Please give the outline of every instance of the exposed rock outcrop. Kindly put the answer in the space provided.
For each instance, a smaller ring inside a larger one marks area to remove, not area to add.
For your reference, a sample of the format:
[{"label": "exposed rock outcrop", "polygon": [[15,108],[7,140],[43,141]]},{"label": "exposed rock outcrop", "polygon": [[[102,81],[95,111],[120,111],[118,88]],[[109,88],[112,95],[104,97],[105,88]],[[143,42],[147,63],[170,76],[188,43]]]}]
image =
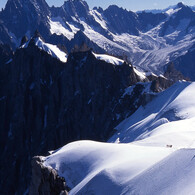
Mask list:
[{"label": "exposed rock outcrop", "polygon": [[190,79],[184,76],[180,71],[176,69],[174,63],[172,62],[173,63],[169,63],[167,66],[167,68],[164,75],[166,75],[164,76],[173,82],[175,82],[179,80],[190,80]]},{"label": "exposed rock outcrop", "polygon": [[44,166],[43,163],[42,158],[37,156],[38,157],[34,157],[32,161],[32,177],[31,184],[30,188],[29,195],[33,195],[37,194],[42,195],[67,195],[69,190],[70,190],[66,185],[64,178],[59,177],[56,171],[53,169],[49,167]]}]

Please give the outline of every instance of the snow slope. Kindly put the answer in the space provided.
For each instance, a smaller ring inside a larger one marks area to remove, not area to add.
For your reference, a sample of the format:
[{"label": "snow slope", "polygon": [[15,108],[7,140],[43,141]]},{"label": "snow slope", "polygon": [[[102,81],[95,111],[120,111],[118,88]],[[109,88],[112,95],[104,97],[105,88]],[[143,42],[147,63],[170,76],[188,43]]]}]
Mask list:
[{"label": "snow slope", "polygon": [[130,181],[128,186],[123,190],[121,194],[131,194],[148,195],[163,194],[176,195],[174,194],[181,195],[191,195],[195,194],[194,175],[195,177],[195,149],[182,149],[175,152],[166,158],[147,170],[142,173]]},{"label": "snow slope", "polygon": [[118,134],[115,135],[108,141],[113,142],[119,138],[120,142],[127,143],[132,141],[136,141],[135,143],[153,146],[161,146],[172,145],[177,148],[190,147],[195,146],[195,104],[194,99],[188,97],[194,97],[195,93],[195,83],[183,82],[178,82],[166,91],[162,92],[156,96],[153,100],[144,107],[140,107],[133,115],[126,119],[115,128],[118,130]]},{"label": "snow slope", "polygon": [[[46,43],[39,37],[37,38],[35,38],[34,41],[35,45],[40,49],[43,50],[53,57],[56,58],[65,63],[66,61],[67,63],[67,54],[59,49],[56,45],[51,45],[53,44]],[[29,43],[31,42],[29,41],[22,46],[21,47],[21,48],[25,48],[28,47]]]},{"label": "snow slope", "polygon": [[97,58],[95,59],[106,61],[104,62],[110,63],[116,65],[120,65],[124,64],[124,61],[120,59],[109,55],[103,54],[97,54],[93,53],[93,55]]},{"label": "snow slope", "polygon": [[[96,59],[104,61],[108,63],[110,63],[114,65],[122,65],[126,62],[125,61],[120,59],[113,56],[112,56],[105,54],[97,54],[93,52],[93,56],[94,55]],[[135,67],[133,69],[136,75],[143,81],[147,79],[147,73],[137,70]],[[152,74],[154,73],[149,73]]]},{"label": "snow slope", "polygon": [[101,143],[89,141],[82,141],[71,143],[56,151],[52,155],[43,158],[45,166],[51,167],[57,170],[60,176],[64,177],[71,189],[70,194],[93,194],[97,195],[116,194],[134,194],[145,195],[168,194],[172,195],[177,194],[195,194],[194,182],[195,174],[195,137],[195,103],[193,98],[195,95],[195,83],[185,82],[178,82],[167,90],[159,94],[149,103],[145,107],[141,107],[131,116],[116,127],[117,133],[108,141],[114,143]]},{"label": "snow slope", "polygon": [[59,175],[67,179],[67,183],[72,189],[71,194],[119,194],[127,185],[129,180],[133,178],[165,157],[171,153],[172,149],[156,147],[149,147],[137,146],[133,144],[116,144],[102,143],[87,141],[81,141],[72,143],[64,147],[55,153],[45,159],[45,165],[50,166],[58,171]]},{"label": "snow slope", "polygon": [[70,40],[73,38],[77,31],[79,31],[79,29],[67,22],[65,23],[61,17],[51,17],[53,18],[49,18],[49,20],[50,30],[51,34],[64,35],[66,37]]}]

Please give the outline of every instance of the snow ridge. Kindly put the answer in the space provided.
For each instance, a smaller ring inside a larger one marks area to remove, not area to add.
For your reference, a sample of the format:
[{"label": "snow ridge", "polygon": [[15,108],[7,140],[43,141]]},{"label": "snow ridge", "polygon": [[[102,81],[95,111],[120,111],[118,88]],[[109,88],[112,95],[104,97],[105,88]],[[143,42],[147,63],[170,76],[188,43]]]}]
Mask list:
[{"label": "snow ridge", "polygon": [[44,159],[44,165],[51,167],[57,170],[59,175],[67,179],[67,183],[71,188],[70,194],[103,194],[138,194],[143,195],[168,194],[172,195],[177,194],[194,194],[195,190],[194,186],[195,168],[195,104],[192,98],[195,94],[195,83],[185,82],[178,82],[167,90],[159,94],[148,104],[144,107],[140,107],[135,113],[116,127],[118,131],[109,141],[111,143],[103,143],[88,141],[80,141],[71,143],[63,147]]},{"label": "snow ridge", "polygon": [[[56,45],[51,45],[53,44],[46,43],[39,37],[37,38],[33,38],[34,43],[39,49],[43,50],[53,57],[56,58],[65,63],[67,62],[67,54],[59,49]],[[26,43],[25,44],[20,47],[22,48],[27,48],[29,44],[32,39]]]},{"label": "snow ridge", "polygon": [[124,64],[124,60],[122,60],[118,58],[104,54],[97,54],[93,53],[93,55],[97,58],[95,59],[106,61],[104,62],[110,63],[116,65],[120,65]]}]

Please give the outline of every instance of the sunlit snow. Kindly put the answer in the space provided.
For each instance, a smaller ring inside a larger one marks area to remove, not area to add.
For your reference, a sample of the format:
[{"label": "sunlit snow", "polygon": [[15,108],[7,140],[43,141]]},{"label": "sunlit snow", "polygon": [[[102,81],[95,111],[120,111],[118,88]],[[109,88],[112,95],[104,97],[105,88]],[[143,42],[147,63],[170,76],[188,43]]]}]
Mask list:
[{"label": "sunlit snow", "polygon": [[108,55],[104,54],[97,54],[93,53],[94,56],[99,60],[106,61],[104,62],[110,63],[116,65],[120,65],[124,64],[124,60],[122,60],[118,58]]},{"label": "sunlit snow", "polygon": [[193,97],[195,96],[195,83],[185,82],[178,82],[167,90],[156,95],[152,101],[144,107],[140,107],[135,113],[116,127],[118,132],[109,140],[110,143],[101,143],[89,141],[80,141],[69,144],[58,150],[51,155],[43,158],[45,166],[51,167],[57,170],[59,175],[67,179],[67,184],[71,189],[70,194],[87,194],[104,195],[111,194],[115,195],[122,194],[133,194],[145,195],[168,194],[172,195],[179,194],[195,194],[195,189],[194,185],[195,169],[195,105]]},{"label": "sunlit snow", "polygon": [[54,17],[50,19],[49,18],[50,30],[51,34],[62,35],[63,35],[70,40],[73,38],[77,31],[78,31],[80,30],[73,25],[67,22],[65,23],[62,19],[61,17]]},{"label": "sunlit snow", "polygon": [[[67,63],[67,54],[59,49],[56,45],[51,45],[53,44],[46,43],[39,37],[34,40],[36,46],[40,49],[45,51],[50,55],[56,58],[65,63],[66,61]],[[30,41],[27,42],[27,43],[20,47],[24,48],[28,47],[28,45]]]}]

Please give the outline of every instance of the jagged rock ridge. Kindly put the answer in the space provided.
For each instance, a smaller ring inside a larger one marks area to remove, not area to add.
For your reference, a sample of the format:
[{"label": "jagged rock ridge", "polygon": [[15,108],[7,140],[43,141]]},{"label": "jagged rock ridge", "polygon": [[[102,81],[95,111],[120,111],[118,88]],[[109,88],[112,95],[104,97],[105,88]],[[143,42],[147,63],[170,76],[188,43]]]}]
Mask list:
[{"label": "jagged rock ridge", "polygon": [[[132,66],[126,63],[117,66],[97,59],[90,50],[83,52],[78,51],[70,54],[68,57],[67,63],[63,63],[35,45],[35,41],[30,40],[27,47],[18,49],[7,63],[1,65],[0,70],[0,105],[1,109],[0,124],[0,128],[1,168],[0,177],[5,179],[0,181],[0,193],[3,194],[7,193],[12,194],[17,193],[22,194],[28,189],[31,176],[30,172],[31,168],[30,164],[32,156],[46,154],[47,151],[61,146],[72,141],[82,139],[90,139],[104,141],[108,139],[114,131],[113,128],[122,120],[134,112],[143,101],[142,91],[145,89],[141,84],[137,86],[132,96],[124,95],[126,88],[140,81],[149,81],[147,78],[141,79]],[[167,88],[171,83],[165,80]]]},{"label": "jagged rock ridge", "polygon": [[45,166],[43,165],[43,161],[41,157],[34,157],[32,161],[32,180],[29,192],[29,195],[41,194],[44,195],[67,195],[69,190],[69,187],[67,186],[65,181],[64,178],[58,176],[57,172],[53,169]]}]

